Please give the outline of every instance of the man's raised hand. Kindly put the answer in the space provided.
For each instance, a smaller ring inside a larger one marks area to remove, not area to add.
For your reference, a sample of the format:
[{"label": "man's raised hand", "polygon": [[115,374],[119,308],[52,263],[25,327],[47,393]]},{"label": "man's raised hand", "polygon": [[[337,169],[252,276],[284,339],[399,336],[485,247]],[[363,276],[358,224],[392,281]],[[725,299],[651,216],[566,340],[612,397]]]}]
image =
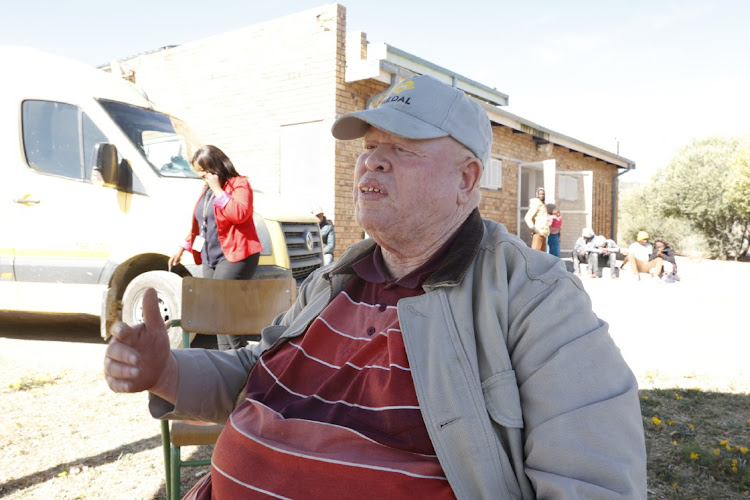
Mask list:
[{"label": "man's raised hand", "polygon": [[120,322],[114,324],[111,329],[112,338],[106,350],[104,363],[106,380],[110,388],[115,392],[138,392],[147,390],[158,393],[170,392],[165,386],[176,381],[176,362],[171,354],[168,335],[159,310],[157,294],[154,289],[148,289],[144,295],[143,304],[144,322],[133,326]]}]

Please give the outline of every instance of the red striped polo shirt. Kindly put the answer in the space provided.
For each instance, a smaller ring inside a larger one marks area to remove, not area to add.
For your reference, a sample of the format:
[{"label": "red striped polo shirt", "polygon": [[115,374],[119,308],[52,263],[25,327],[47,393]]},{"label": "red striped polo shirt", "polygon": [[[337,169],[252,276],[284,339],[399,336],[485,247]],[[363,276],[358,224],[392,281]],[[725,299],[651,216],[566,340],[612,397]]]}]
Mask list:
[{"label": "red striped polo shirt", "polygon": [[375,253],[354,265],[357,275],[309,327],[306,333],[263,355],[249,375],[245,400],[234,410],[214,449],[210,482],[198,488],[207,494],[211,488],[214,498],[405,498],[410,497],[455,498],[436,456],[420,412],[395,306],[399,299],[424,294],[421,285],[437,266],[444,252],[440,252],[421,268],[398,281],[387,281],[378,248]]}]

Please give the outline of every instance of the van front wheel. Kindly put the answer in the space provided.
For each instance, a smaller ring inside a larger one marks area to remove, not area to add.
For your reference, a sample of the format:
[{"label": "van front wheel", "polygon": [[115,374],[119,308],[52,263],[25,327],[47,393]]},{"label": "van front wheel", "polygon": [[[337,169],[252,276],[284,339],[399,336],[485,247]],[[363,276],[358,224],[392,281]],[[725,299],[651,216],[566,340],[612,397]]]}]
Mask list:
[{"label": "van front wheel", "polygon": [[[143,322],[143,309],[142,305],[145,292],[148,288],[154,288],[157,294],[161,315],[164,322],[181,318],[182,276],[166,271],[150,271],[137,276],[127,286],[122,297],[122,321],[131,325]],[[178,327],[173,327],[168,329],[171,347],[176,348],[182,346],[182,329]],[[195,334],[191,334],[191,342]]]}]

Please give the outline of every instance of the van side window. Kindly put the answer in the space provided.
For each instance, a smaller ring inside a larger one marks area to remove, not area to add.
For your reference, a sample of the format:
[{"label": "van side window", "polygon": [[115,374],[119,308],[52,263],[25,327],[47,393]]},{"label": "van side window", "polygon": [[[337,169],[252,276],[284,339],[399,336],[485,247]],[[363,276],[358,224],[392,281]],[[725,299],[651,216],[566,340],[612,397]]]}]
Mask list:
[{"label": "van side window", "polygon": [[24,150],[29,166],[39,172],[79,180],[90,180],[91,160],[94,144],[107,141],[106,137],[78,107],[64,103],[47,101],[27,100],[22,103],[22,125]]}]

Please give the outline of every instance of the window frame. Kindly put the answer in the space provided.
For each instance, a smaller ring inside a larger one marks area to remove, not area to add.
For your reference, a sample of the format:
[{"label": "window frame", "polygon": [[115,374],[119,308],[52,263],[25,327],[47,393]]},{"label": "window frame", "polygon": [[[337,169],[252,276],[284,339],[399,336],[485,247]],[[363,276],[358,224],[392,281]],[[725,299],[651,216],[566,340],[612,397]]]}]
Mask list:
[{"label": "window frame", "polygon": [[491,157],[490,160],[489,165],[485,166],[480,182],[480,187],[484,189],[501,190],[502,188],[502,179],[503,159]]}]

